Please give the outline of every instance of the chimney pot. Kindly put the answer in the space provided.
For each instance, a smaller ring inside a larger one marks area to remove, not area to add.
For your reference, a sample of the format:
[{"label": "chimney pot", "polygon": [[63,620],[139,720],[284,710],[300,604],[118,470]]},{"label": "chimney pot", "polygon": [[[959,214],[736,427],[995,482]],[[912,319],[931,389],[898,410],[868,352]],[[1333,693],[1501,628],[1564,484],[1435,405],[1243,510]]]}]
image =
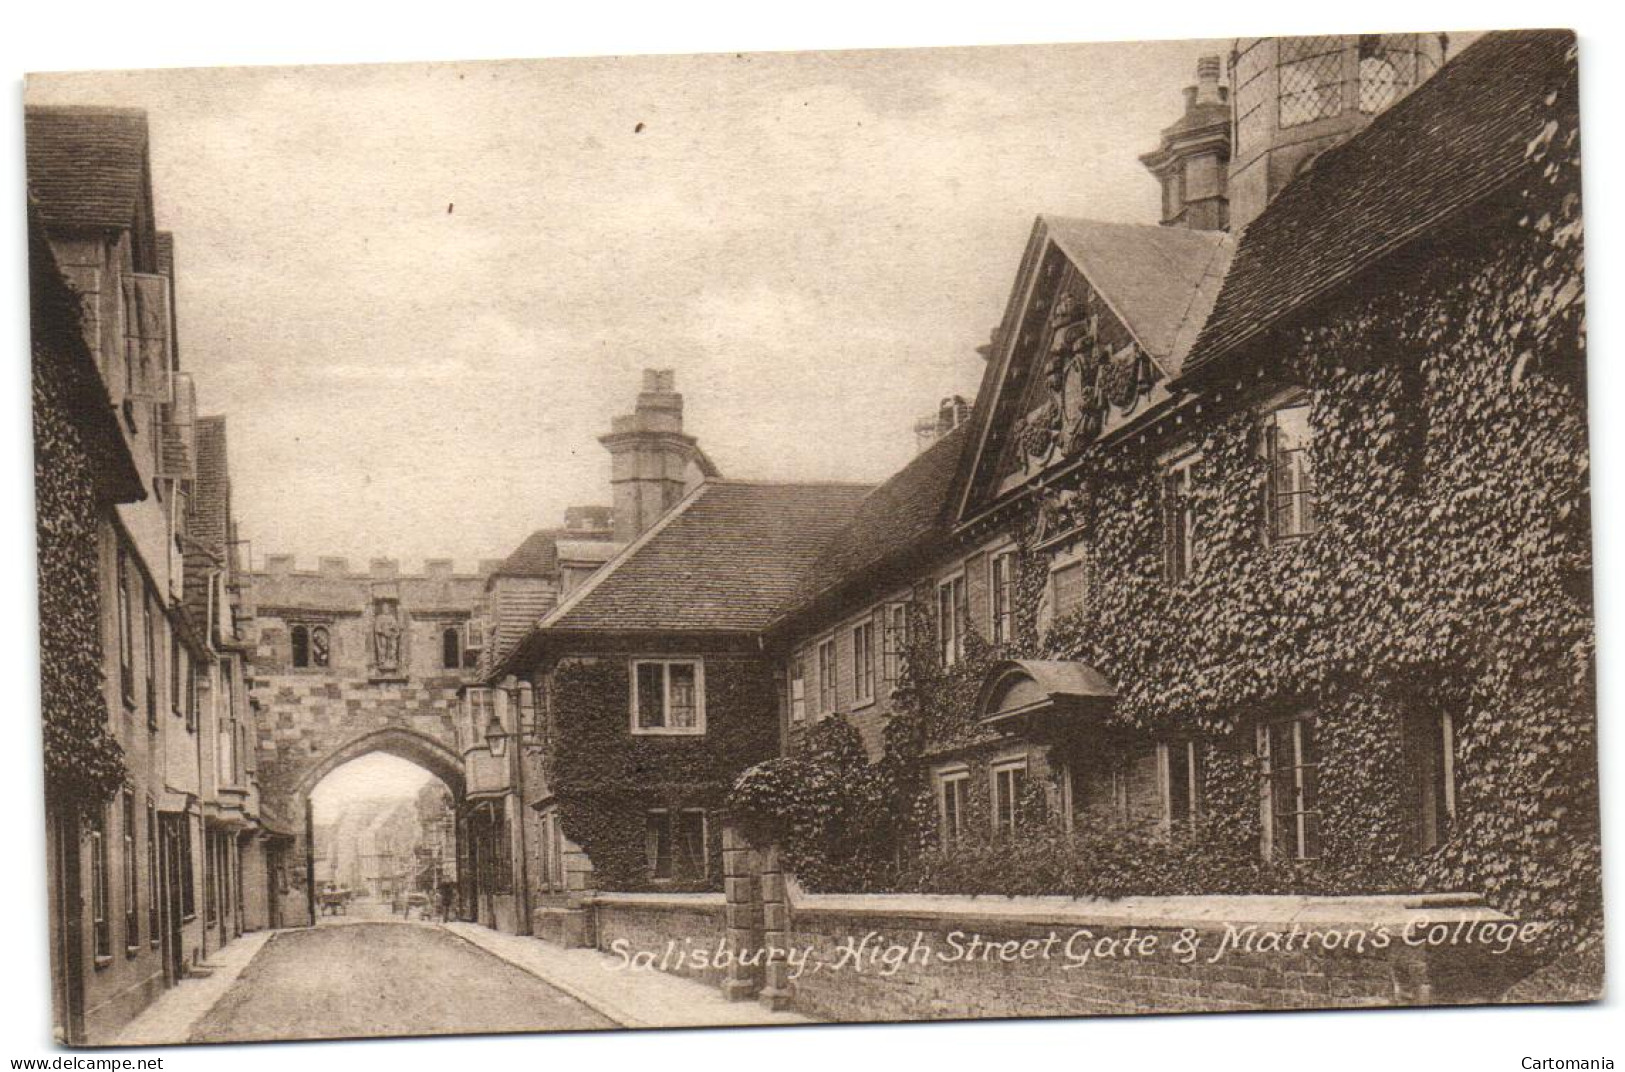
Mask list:
[{"label": "chimney pot", "polygon": [[1198,61],[1195,101],[1199,103],[1217,103],[1221,101],[1220,82],[1223,68],[1221,57],[1214,55],[1200,57]]}]

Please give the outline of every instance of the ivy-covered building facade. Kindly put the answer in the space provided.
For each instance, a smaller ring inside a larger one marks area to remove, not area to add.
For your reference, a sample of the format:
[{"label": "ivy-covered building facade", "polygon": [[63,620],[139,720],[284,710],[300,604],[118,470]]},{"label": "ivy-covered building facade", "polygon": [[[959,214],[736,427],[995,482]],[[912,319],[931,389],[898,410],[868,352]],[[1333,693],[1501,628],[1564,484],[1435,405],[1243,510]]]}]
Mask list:
[{"label": "ivy-covered building facade", "polygon": [[106,1043],[152,1000],[241,933],[277,923],[276,891],[265,878],[278,838],[260,824],[239,621],[240,595],[224,419],[199,416],[192,381],[181,365],[174,310],[175,242],[155,225],[146,114],[130,109],[30,107],[26,119],[42,649],[42,701],[55,1029],[65,1043]]},{"label": "ivy-covered building facade", "polygon": [[1229,61],[1204,60],[1183,116],[1144,161],[1165,187],[1162,227],[1040,217],[1022,260],[968,428],[940,442],[862,504],[767,633],[782,661],[784,758],[750,771],[731,797],[737,813],[775,831],[803,879],[823,889],[1102,894],[1470,892],[1578,941],[1599,922],[1596,754],[1575,54],[1570,34],[1490,34],[1441,66],[1444,42],[1433,34],[1238,41]]}]

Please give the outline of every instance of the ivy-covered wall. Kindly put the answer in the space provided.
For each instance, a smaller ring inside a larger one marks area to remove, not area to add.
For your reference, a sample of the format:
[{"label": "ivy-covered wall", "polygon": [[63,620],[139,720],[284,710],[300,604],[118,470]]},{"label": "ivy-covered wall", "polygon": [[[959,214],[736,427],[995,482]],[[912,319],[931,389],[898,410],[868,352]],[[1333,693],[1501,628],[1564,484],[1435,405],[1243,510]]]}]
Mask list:
[{"label": "ivy-covered wall", "polygon": [[[935,665],[929,593],[917,593],[911,672],[896,700],[874,789],[858,777],[829,778],[844,762],[812,751],[743,779],[735,801],[764,821],[801,790],[767,783],[855,785],[885,798],[863,840],[883,847],[884,864],[819,875],[823,887],[1091,893],[1481,891],[1503,911],[1561,923],[1568,936],[1591,928],[1600,911],[1590,530],[1577,126],[1572,100],[1551,99],[1552,122],[1529,150],[1529,166],[1501,192],[1284,323],[1203,387],[1201,411],[1172,432],[1119,438],[1084,449],[1072,478],[1049,490],[1069,495],[1092,577],[1087,605],[1040,632],[1037,612],[1054,544],[1035,547],[1036,509],[1012,521],[1022,540],[1016,640],[996,652],[973,640],[967,659],[946,671]],[[996,656],[1083,660],[1114,682],[1119,699],[1091,746],[1110,750],[1115,735],[1196,734],[1203,754],[1202,820],[1191,838],[1093,830],[1063,838],[1052,824],[1034,823],[1027,838],[986,847],[979,869],[934,848],[935,807],[926,781],[932,757],[953,749],[972,756],[986,736],[971,711],[979,683]],[[1251,730],[1261,716],[1313,708],[1321,754],[1321,855],[1311,862],[1260,860],[1260,774]],[[1262,536],[1265,477],[1258,407],[1286,387],[1309,392],[1319,526],[1314,535],[1268,545]],[[1454,721],[1457,818],[1436,850],[1419,851],[1403,720],[1423,707],[1448,710]],[[1192,576],[1174,585],[1164,579],[1159,457],[1186,445],[1202,451],[1193,478],[1198,557]],[[812,861],[831,852],[827,828],[788,830],[792,860]]]},{"label": "ivy-covered wall", "polygon": [[[775,754],[779,743],[778,700],[767,660],[743,653],[688,651],[681,656],[704,658],[705,733],[693,736],[635,735],[629,729],[631,659],[627,655],[570,656],[552,667],[547,687],[551,745],[546,751],[546,778],[556,797],[564,834],[590,857],[599,890],[721,890],[721,811],[729,786],[742,770]],[[702,881],[652,880],[648,874],[644,819],[650,809],[697,809],[707,811],[708,874]]]},{"label": "ivy-covered wall", "polygon": [[108,729],[102,667],[99,510],[93,456],[82,429],[75,423],[64,370],[66,359],[52,348],[52,333],[35,330],[32,389],[40,613],[41,694],[47,791],[56,797],[89,805],[109,797],[124,780],[125,766],[121,748]]}]

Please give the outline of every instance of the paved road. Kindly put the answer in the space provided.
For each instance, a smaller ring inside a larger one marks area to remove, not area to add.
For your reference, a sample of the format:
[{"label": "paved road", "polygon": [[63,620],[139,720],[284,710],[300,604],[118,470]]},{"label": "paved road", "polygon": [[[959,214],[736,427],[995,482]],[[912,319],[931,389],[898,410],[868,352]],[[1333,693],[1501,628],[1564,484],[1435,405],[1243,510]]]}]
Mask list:
[{"label": "paved road", "polygon": [[202,1042],[599,1029],[617,1025],[571,997],[438,926],[408,923],[358,923],[276,933],[217,1004],[196,1025],[189,1041]]}]

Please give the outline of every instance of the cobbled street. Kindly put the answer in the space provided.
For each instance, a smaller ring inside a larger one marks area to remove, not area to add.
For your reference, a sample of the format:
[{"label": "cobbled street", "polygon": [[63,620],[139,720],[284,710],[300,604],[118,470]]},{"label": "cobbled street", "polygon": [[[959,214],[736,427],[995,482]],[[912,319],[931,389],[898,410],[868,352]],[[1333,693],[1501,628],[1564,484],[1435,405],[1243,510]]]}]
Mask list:
[{"label": "cobbled street", "polygon": [[618,1025],[561,991],[433,924],[357,922],[275,934],[221,999],[195,1027],[189,1041],[204,1042],[601,1029]]}]

